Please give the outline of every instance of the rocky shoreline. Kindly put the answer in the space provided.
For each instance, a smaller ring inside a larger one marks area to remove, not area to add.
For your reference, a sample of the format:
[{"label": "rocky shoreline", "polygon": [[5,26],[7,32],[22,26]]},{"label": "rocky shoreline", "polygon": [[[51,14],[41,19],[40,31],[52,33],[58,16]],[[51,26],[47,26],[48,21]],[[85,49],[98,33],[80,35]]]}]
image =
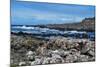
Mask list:
[{"label": "rocky shoreline", "polygon": [[78,39],[68,38],[60,36],[58,36],[50,37],[49,40],[41,39],[36,38],[29,35],[19,35],[11,34],[11,67],[22,66],[30,66],[34,65],[49,64],[65,63],[71,63],[82,62],[86,62],[95,61],[95,41],[91,41],[88,39]]}]

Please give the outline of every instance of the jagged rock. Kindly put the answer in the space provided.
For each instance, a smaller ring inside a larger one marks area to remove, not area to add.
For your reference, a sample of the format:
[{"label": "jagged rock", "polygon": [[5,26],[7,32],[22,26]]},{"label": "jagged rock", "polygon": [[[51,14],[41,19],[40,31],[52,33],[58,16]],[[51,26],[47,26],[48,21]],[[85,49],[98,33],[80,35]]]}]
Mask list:
[{"label": "jagged rock", "polygon": [[[32,37],[27,36],[23,37],[25,36],[21,37],[17,36],[13,38],[15,39],[14,40],[11,44],[12,48],[11,46],[11,64],[14,64],[22,66],[23,65],[37,65],[44,64],[65,63],[79,62],[90,61],[94,61],[95,59],[95,45],[94,41],[91,41],[87,39],[75,39],[62,37],[58,36],[59,37],[53,37],[50,39],[46,41],[45,40],[41,40],[40,42],[40,39],[38,44],[38,39],[34,40],[32,40]],[[31,44],[28,48],[29,43],[28,45],[29,41]],[[33,43],[34,41],[35,43],[35,44]]]}]

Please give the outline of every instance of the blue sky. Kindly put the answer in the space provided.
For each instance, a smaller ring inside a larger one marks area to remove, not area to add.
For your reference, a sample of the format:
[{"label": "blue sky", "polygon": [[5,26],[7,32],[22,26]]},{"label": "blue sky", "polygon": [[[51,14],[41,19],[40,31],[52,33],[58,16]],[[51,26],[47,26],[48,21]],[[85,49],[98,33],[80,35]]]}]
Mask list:
[{"label": "blue sky", "polygon": [[79,22],[83,20],[84,18],[93,17],[95,16],[95,6],[91,6],[87,5],[89,6],[84,5],[86,6],[79,5],[63,4],[53,4],[47,3],[31,2],[23,2],[12,0],[11,1],[11,24],[18,24],[22,25],[22,24],[26,25],[30,25],[35,24],[33,25],[40,24],[56,24],[60,23],[58,24],[65,23],[70,23],[75,22],[73,23],[78,22]]}]

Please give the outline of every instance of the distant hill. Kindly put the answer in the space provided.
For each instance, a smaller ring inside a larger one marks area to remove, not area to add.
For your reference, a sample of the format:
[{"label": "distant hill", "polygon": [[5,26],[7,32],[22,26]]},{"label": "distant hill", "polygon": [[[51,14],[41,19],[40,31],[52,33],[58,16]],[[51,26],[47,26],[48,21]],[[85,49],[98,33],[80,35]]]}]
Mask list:
[{"label": "distant hill", "polygon": [[63,30],[74,30],[85,31],[83,30],[88,31],[95,31],[95,17],[91,18],[86,18],[81,21],[82,22],[77,23],[73,23],[59,24],[50,24],[45,27],[56,29]]}]

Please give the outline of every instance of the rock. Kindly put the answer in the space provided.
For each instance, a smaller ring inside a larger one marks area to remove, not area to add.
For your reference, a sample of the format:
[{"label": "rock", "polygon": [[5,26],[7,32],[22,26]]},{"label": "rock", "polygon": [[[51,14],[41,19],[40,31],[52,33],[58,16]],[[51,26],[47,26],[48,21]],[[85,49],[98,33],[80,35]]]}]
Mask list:
[{"label": "rock", "polygon": [[25,62],[21,62],[20,61],[19,66],[25,66],[27,64]]},{"label": "rock", "polygon": [[59,49],[51,52],[52,54],[56,54],[61,56],[65,56],[70,53],[68,52],[70,51],[65,51],[61,49]]},{"label": "rock", "polygon": [[33,51],[28,51],[26,55],[29,56],[33,55],[34,54]]},{"label": "rock", "polygon": [[35,53],[31,51],[28,51],[26,54],[27,59],[30,61],[34,61],[35,59]]},{"label": "rock", "polygon": [[50,63],[63,63],[65,61],[63,59],[60,55],[56,54],[52,54],[51,60]]},{"label": "rock", "polygon": [[61,56],[57,54],[52,54],[52,58],[61,58]]},{"label": "rock", "polygon": [[37,65],[41,64],[41,59],[34,59],[36,60],[32,62],[31,65]]},{"label": "rock", "polygon": [[52,57],[52,50],[47,50],[46,56],[51,57]]},{"label": "rock", "polygon": [[70,53],[70,51],[65,51],[63,56],[68,56]]},{"label": "rock", "polygon": [[[25,65],[34,65],[47,64],[62,63],[67,63],[78,62],[93,61],[95,60],[95,45],[94,41],[91,41],[87,39],[75,39],[63,37],[57,36],[58,37],[54,37],[48,40],[40,40],[36,39],[33,37],[31,37],[27,35],[28,36],[16,36],[16,38],[14,37],[15,38],[11,40],[13,40],[11,44],[12,48],[11,46],[11,64],[14,64],[22,66]],[[29,43],[31,44],[29,47]]]},{"label": "rock", "polygon": [[51,58],[47,57],[44,57],[40,60],[42,60],[42,64],[50,64],[50,62]]},{"label": "rock", "polygon": [[46,55],[47,51],[46,47],[38,47],[38,49],[36,51],[37,54],[40,55]]},{"label": "rock", "polygon": [[89,56],[84,55],[80,55],[79,58],[79,60],[77,61],[82,62],[87,62],[89,60]]},{"label": "rock", "polygon": [[71,55],[70,53],[68,57],[67,55],[65,61],[67,63],[71,63],[77,61],[78,57],[75,55]]},{"label": "rock", "polygon": [[92,56],[92,57],[95,56],[95,52],[93,50],[89,50],[88,53],[88,54]]},{"label": "rock", "polygon": [[80,49],[81,53],[85,53],[89,51],[90,50],[92,45],[90,41],[85,41],[83,40],[80,45]]},{"label": "rock", "polygon": [[34,61],[35,60],[34,56],[29,56],[27,57],[29,61]]},{"label": "rock", "polygon": [[78,56],[80,56],[80,54],[81,52],[75,49],[70,49],[70,54]]},{"label": "rock", "polygon": [[90,56],[89,61],[95,61],[95,57],[91,57]]}]

